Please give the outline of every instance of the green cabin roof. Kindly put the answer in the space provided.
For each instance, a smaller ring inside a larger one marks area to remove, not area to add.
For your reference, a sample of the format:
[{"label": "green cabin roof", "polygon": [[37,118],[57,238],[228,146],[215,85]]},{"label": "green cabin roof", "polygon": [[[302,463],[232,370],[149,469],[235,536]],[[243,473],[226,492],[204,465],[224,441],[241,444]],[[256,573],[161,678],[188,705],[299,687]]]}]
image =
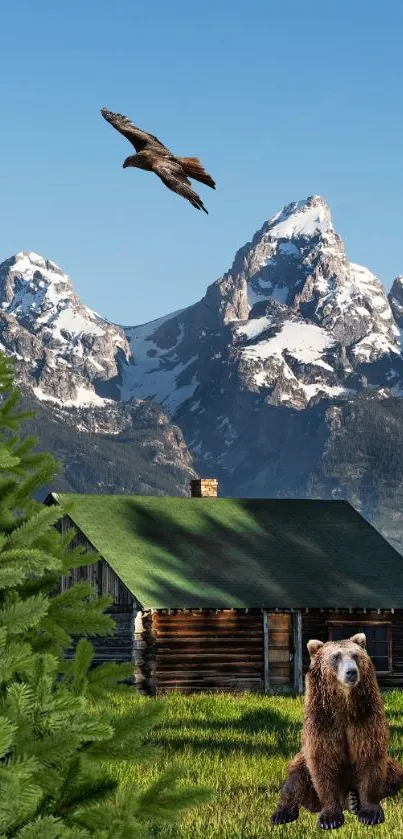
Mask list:
[{"label": "green cabin roof", "polygon": [[351,505],[343,501],[167,497],[52,493],[46,501],[75,502],[69,516],[121,579],[142,608],[250,608],[263,606],[269,608],[403,608],[403,558]]}]

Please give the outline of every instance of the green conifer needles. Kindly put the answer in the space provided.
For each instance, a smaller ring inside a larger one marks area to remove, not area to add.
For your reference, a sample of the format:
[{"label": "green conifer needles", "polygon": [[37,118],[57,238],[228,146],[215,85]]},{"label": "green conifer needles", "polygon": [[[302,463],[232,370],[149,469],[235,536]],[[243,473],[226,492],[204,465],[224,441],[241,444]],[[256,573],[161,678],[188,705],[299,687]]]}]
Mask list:
[{"label": "green conifer needles", "polygon": [[[109,598],[96,598],[89,584],[78,584],[62,592],[57,588],[62,574],[89,561],[89,557],[68,548],[73,532],[63,537],[54,526],[66,510],[59,507],[45,507],[33,498],[38,489],[53,478],[56,464],[51,456],[33,451],[36,440],[19,438],[20,425],[29,415],[18,412],[19,393],[13,386],[11,361],[0,353],[0,839],[138,839],[149,835],[149,824],[154,821],[173,821],[184,808],[208,799],[207,791],[175,788],[177,773],[172,769],[145,791],[134,787],[120,788],[107,766],[113,758],[140,761],[150,757],[150,747],[143,744],[150,728],[161,718],[161,703],[133,698],[133,710],[119,715],[113,699],[121,691],[131,690],[121,682],[132,673],[132,665],[107,664],[91,669],[93,649],[86,636],[113,632],[113,620],[103,612],[110,602]],[[80,637],[73,657],[64,662],[63,653]]]}]

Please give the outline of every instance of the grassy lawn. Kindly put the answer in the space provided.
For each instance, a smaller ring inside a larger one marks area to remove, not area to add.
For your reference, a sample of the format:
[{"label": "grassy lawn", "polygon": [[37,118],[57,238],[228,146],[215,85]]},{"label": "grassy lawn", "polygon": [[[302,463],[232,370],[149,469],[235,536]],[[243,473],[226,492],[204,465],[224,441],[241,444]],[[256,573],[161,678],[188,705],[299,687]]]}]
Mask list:
[{"label": "grassy lawn", "polygon": [[[302,810],[298,822],[278,827],[270,825],[270,815],[276,806],[287,763],[299,748],[303,698],[258,696],[253,694],[231,695],[226,694],[186,696],[172,693],[166,698],[166,720],[151,732],[150,740],[163,747],[163,756],[150,770],[138,770],[136,762],[115,764],[114,770],[122,781],[139,781],[145,784],[164,768],[178,762],[184,772],[184,783],[208,785],[216,791],[213,803],[186,812],[177,827],[159,829],[155,836],[182,839],[260,839],[267,836],[289,837],[299,839],[324,834],[316,827],[317,815]],[[375,836],[403,838],[403,792],[397,798],[384,801],[385,823],[374,828],[359,824],[356,817],[345,812],[345,825],[334,834],[350,838],[367,837],[373,829]],[[383,695],[391,729],[390,754],[403,763],[403,692],[396,691]],[[144,703],[152,700],[133,697],[130,702]]]}]

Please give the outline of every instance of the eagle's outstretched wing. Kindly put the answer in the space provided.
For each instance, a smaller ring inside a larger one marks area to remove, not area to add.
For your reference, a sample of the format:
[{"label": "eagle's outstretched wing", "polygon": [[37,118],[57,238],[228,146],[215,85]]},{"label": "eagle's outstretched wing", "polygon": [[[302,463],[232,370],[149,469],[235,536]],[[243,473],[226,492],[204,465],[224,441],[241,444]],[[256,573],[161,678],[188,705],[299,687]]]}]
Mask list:
[{"label": "eagle's outstretched wing", "polygon": [[157,137],[137,127],[126,117],[118,113],[111,112],[105,108],[101,108],[101,115],[117,130],[131,142],[137,153],[143,150],[147,147],[151,148],[154,147],[166,152],[170,153],[168,149],[159,141]]},{"label": "eagle's outstretched wing", "polygon": [[208,213],[200,197],[192,188],[189,180],[184,173],[180,165],[173,160],[156,156],[152,169],[159,177],[168,188],[185,198],[196,208]]}]

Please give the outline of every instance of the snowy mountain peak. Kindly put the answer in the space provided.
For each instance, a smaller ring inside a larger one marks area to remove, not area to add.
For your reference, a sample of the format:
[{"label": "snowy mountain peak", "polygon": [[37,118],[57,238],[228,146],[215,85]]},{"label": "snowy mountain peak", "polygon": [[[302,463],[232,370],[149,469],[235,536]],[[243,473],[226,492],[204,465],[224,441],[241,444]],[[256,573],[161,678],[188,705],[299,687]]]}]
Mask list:
[{"label": "snowy mountain peak", "polygon": [[324,199],[320,196],[314,195],[304,200],[293,202],[282,209],[267,223],[266,232],[270,234],[270,238],[274,237],[278,239],[304,238],[312,236],[316,233],[321,234],[325,233],[329,230],[333,230],[331,219],[330,209]]},{"label": "snowy mountain peak", "polygon": [[48,313],[49,315],[62,305],[66,305],[67,301],[75,299],[78,304],[71,281],[65,273],[54,263],[33,252],[25,252],[21,251],[0,265],[0,285],[1,307],[3,311],[18,313],[27,318],[31,318],[38,321],[38,313]]},{"label": "snowy mountain peak", "polygon": [[59,266],[35,252],[30,251],[20,251],[14,255],[1,265],[7,265],[12,271],[28,277],[37,271],[42,272],[51,279],[57,275],[66,278],[70,284],[71,282],[68,277]]},{"label": "snowy mountain peak", "polygon": [[21,251],[0,265],[0,344],[14,356],[23,379],[32,387],[37,398],[67,405],[102,404],[110,396],[116,398],[117,366],[119,351],[128,356],[128,345],[123,330],[109,323],[81,303],[74,290],[71,280],[56,264],[36,253]]},{"label": "snowy mountain peak", "polygon": [[[319,195],[287,206],[266,223],[242,253],[242,267],[238,257],[230,273],[234,286],[239,285],[243,277],[248,300],[247,324],[242,323],[234,329],[238,336],[248,336],[247,346],[239,352],[245,365],[250,371],[250,379],[260,388],[268,386],[271,400],[277,404],[304,405],[320,393],[334,395],[356,391],[361,378],[356,366],[400,358],[399,334],[387,296],[379,279],[366,268],[349,262],[342,241],[333,228],[329,206]],[[312,349],[308,370],[306,366],[307,347]]]},{"label": "snowy mountain peak", "polygon": [[20,263],[27,261],[41,269],[51,270],[57,273],[64,274],[61,268],[54,263],[35,252],[31,251],[20,251],[12,257],[15,263]]}]

